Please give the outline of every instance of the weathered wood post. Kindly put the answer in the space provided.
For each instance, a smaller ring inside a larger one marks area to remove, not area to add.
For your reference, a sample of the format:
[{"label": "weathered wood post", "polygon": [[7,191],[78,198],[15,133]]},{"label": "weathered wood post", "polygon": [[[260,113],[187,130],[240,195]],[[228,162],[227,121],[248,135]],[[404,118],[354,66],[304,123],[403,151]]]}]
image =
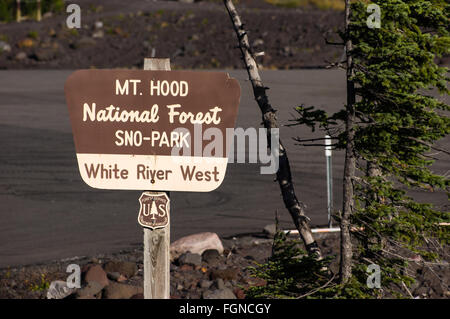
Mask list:
[{"label": "weathered wood post", "polygon": [[[170,298],[170,214],[170,206],[167,212],[169,218],[166,226],[162,228],[156,229],[144,228],[144,299],[166,299]],[[170,71],[170,59],[162,59],[148,58],[144,60],[144,70],[163,70]],[[158,196],[161,192],[146,192],[152,195]]]},{"label": "weathered wood post", "polygon": [[21,20],[21,5],[20,0],[16,0],[16,22],[20,22]]},{"label": "weathered wood post", "polygon": [[41,21],[42,17],[41,10],[41,0],[37,0],[37,6],[36,19],[38,22]]}]

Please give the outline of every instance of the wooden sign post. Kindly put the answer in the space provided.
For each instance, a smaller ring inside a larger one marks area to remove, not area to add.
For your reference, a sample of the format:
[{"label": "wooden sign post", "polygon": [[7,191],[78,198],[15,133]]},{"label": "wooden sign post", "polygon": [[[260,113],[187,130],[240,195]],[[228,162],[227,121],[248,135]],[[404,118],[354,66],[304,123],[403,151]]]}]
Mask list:
[{"label": "wooden sign post", "polygon": [[[167,213],[168,218],[168,222],[165,227],[153,229],[144,227],[144,299],[170,299],[170,200]],[[144,59],[144,70],[161,70],[170,71],[170,59],[152,59]],[[158,193],[150,192],[151,195],[158,195]],[[165,193],[169,199],[169,193]]]},{"label": "wooden sign post", "polygon": [[138,190],[145,191],[139,198],[140,208],[137,222],[144,227],[144,298],[169,298],[170,294],[170,204],[169,191],[184,191],[207,192],[218,188],[225,177],[230,143],[226,143],[227,129],[235,127],[240,96],[240,89],[238,81],[221,72],[170,71],[170,59],[144,59],[144,70],[80,70],[73,73],[66,82],[65,91],[73,133],[79,172],[84,182],[94,188],[114,190]]}]

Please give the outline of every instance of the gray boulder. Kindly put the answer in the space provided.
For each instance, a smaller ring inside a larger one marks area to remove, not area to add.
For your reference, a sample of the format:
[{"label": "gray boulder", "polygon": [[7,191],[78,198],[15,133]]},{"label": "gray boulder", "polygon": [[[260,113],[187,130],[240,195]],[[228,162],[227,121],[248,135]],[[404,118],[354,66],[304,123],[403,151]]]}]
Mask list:
[{"label": "gray boulder", "polygon": [[209,232],[205,232],[183,237],[174,242],[170,246],[170,252],[171,258],[176,259],[182,254],[187,252],[199,254],[201,255],[205,250],[212,249],[216,249],[219,253],[223,253],[224,248],[221,241],[219,237],[216,233]]}]

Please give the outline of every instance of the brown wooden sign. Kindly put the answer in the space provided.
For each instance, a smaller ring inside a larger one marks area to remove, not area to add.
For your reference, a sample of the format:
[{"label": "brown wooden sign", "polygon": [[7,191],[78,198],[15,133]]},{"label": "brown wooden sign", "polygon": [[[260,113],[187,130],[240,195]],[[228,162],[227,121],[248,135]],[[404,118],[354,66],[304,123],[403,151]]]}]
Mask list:
[{"label": "brown wooden sign", "polygon": [[223,180],[226,170],[229,145],[225,141],[227,128],[234,128],[236,120],[240,96],[240,89],[238,81],[221,72],[162,71],[118,70],[80,70],[72,74],[66,82],[65,91],[73,132],[80,174],[85,182],[94,188],[111,189],[155,190],[178,191],[210,191],[218,187]]},{"label": "brown wooden sign", "polygon": [[144,192],[139,199],[140,205],[140,210],[138,216],[138,221],[141,226],[153,229],[162,228],[168,225],[169,221],[170,205],[170,200],[166,193],[162,192],[157,193],[153,192]]}]

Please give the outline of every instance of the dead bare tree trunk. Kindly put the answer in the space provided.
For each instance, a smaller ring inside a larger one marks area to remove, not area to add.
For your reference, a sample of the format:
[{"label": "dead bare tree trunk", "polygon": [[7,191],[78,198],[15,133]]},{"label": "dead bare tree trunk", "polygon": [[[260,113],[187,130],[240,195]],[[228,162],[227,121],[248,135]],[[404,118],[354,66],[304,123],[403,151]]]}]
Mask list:
[{"label": "dead bare tree trunk", "polygon": [[346,148],[344,168],[343,193],[343,209],[340,220],[341,233],[340,272],[340,283],[346,283],[352,275],[352,259],[353,255],[350,230],[351,226],[351,219],[354,203],[354,193],[353,182],[355,174],[356,160],[355,156],[354,143],[355,131],[354,127],[355,113],[354,105],[355,101],[355,92],[354,83],[351,78],[353,75],[352,42],[349,36],[350,18],[350,0],[345,0],[345,27],[346,43],[345,43],[347,62],[347,70],[346,75],[347,81],[346,130],[347,137],[346,142]]},{"label": "dead bare tree trunk", "polygon": [[[264,126],[267,130],[269,145],[271,140],[271,128],[278,128],[276,112],[269,103],[268,98],[265,92],[267,88],[263,84],[258,71],[258,67],[249,43],[248,37],[236,9],[231,0],[223,0],[229,14],[238,39],[239,45],[243,58],[253,89],[255,99],[261,111]],[[279,139],[279,166],[276,175],[281,191],[284,203],[289,212],[309,254],[316,255],[319,259],[321,256],[320,250],[312,234],[308,221],[301,204],[298,200],[295,193],[293,185],[289,162],[286,150]]]}]

